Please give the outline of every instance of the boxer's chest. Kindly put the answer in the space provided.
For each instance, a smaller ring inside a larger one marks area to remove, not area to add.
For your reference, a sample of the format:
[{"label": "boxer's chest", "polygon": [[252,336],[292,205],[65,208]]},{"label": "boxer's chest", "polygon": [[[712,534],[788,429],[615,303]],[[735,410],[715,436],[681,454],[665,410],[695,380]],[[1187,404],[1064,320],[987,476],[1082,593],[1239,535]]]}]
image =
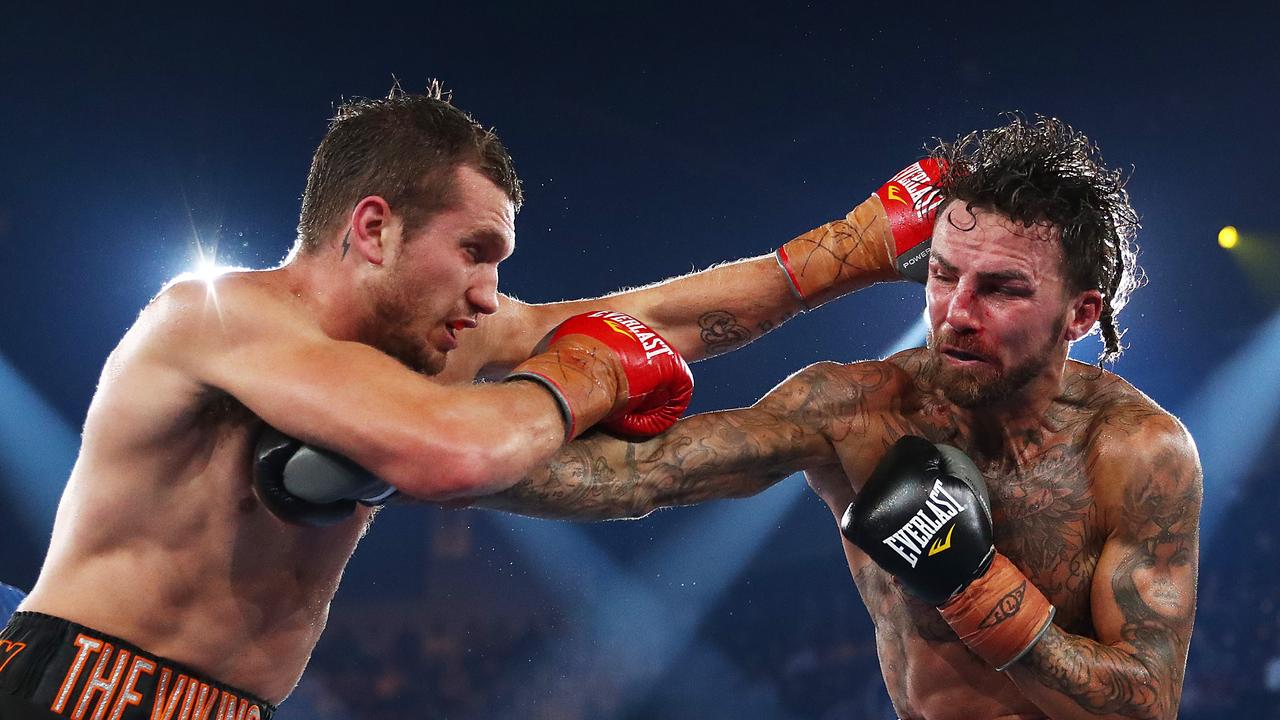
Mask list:
[{"label": "boxer's chest", "polygon": [[[935,424],[912,427],[912,431],[932,440],[956,445],[976,459],[987,481],[993,516],[996,549],[1011,559],[1057,608],[1056,624],[1074,634],[1093,636],[1089,591],[1105,537],[1100,511],[1087,470],[1085,442],[1073,432],[1030,438],[1026,446],[995,461],[985,461],[960,432],[940,430]],[[877,622],[934,642],[959,642],[933,608],[907,597],[892,577],[868,561],[866,565],[853,568],[859,589]]]},{"label": "boxer's chest", "polygon": [[997,549],[1013,561],[1057,608],[1056,624],[1072,633],[1087,636],[1094,635],[1090,606],[1090,589],[1105,538],[1100,510],[1087,471],[1082,443],[1064,442],[1046,447],[1031,462],[983,467],[991,499]]}]

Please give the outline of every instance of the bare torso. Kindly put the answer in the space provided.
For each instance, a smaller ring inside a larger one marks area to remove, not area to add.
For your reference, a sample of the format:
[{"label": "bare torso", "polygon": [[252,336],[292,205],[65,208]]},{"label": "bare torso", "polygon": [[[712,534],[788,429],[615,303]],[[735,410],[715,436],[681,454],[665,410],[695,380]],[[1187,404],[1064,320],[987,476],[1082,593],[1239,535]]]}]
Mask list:
[{"label": "bare torso", "polygon": [[[868,395],[892,396],[887,412],[835,419],[837,446],[842,465],[808,472],[809,482],[838,519],[887,447],[904,434],[914,434],[959,447],[976,460],[988,483],[992,503],[996,548],[1011,559],[1057,608],[1055,623],[1069,633],[1096,639],[1090,607],[1090,583],[1109,531],[1111,506],[1101,478],[1090,475],[1088,458],[1098,450],[1096,429],[1123,408],[1125,416],[1160,411],[1146,398],[1114,375],[1077,363],[1068,363],[1062,396],[1055,399],[1037,427],[1008,432],[994,439],[958,421],[953,407],[919,383],[921,350],[898,355],[884,363],[859,364],[850,386]],[[934,608],[906,594],[901,586],[854,545],[843,543],[853,578],[875,624],[878,653],[888,692],[901,717],[933,720],[989,718],[1036,718],[1045,716],[1011,682],[970,652]]]},{"label": "bare torso", "polygon": [[329,605],[344,567],[369,521],[371,511],[361,508],[353,518],[330,528],[314,529],[285,524],[266,511],[251,489],[252,448],[262,422],[229,396],[196,383],[164,363],[164,341],[148,321],[148,309],[108,359],[86,421],[80,455],[59,506],[49,553],[39,579],[22,609],[59,616],[128,640],[148,651],[188,665],[216,679],[277,703],[295,686],[326,621]]}]

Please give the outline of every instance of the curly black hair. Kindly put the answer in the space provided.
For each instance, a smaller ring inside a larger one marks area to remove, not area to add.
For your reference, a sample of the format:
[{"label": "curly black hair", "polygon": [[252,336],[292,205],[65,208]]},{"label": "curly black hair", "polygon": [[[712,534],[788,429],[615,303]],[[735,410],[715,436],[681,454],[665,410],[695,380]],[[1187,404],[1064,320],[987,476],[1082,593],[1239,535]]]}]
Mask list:
[{"label": "curly black hair", "polygon": [[1103,303],[1099,324],[1104,346],[1098,363],[1114,362],[1123,351],[1116,317],[1134,290],[1146,281],[1136,262],[1138,248],[1134,240],[1140,225],[1125,188],[1126,174],[1106,167],[1096,146],[1087,137],[1056,118],[1036,116],[1033,122],[1015,113],[1003,127],[969,133],[951,142],[940,141],[928,150],[930,157],[947,162],[947,168],[938,186],[944,202],[955,199],[965,203],[968,209],[992,210],[1025,225],[1047,223],[1061,228],[1067,278],[1074,291],[1097,289],[1102,293]]}]

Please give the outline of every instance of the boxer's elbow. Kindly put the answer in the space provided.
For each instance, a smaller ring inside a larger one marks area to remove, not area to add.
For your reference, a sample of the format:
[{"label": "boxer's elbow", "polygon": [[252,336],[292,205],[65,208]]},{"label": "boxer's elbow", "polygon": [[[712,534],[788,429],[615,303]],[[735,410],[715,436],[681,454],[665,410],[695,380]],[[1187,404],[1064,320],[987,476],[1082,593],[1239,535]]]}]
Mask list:
[{"label": "boxer's elbow", "polygon": [[447,451],[428,443],[414,443],[400,446],[388,455],[377,475],[404,494],[416,499],[427,501],[442,501],[465,495],[468,488],[476,484],[481,471],[464,453]]},{"label": "boxer's elbow", "polygon": [[480,434],[454,431],[404,439],[388,456],[379,476],[402,492],[418,499],[437,502],[490,494],[505,489],[521,477],[525,468],[515,462],[503,444],[490,441]]}]

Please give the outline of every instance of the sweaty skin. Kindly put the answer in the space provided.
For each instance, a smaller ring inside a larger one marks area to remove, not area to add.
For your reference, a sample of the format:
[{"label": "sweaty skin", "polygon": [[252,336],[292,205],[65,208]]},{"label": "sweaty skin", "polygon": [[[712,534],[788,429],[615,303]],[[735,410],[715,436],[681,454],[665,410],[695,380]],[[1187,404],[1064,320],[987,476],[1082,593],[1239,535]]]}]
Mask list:
[{"label": "sweaty skin", "polygon": [[538,516],[589,519],[642,516],[656,508],[754,494],[800,469],[831,511],[836,525],[888,447],[907,433],[958,447],[974,460],[986,479],[992,502],[995,544],[1058,608],[1054,624],[1033,650],[1002,674],[970,652],[933,607],[915,599],[857,548],[840,537],[854,581],[875,625],[877,646],[885,685],[900,717],[933,720],[1001,718],[1140,718],[1170,720],[1176,716],[1193,622],[1202,477],[1193,442],[1179,422],[1117,375],[1066,359],[1067,347],[1097,321],[1096,292],[1066,293],[1057,272],[1061,251],[1053,233],[981,213],[938,228],[927,291],[932,338],[929,347],[902,352],[883,361],[817,364],[793,375],[750,408],[695,415],[655,439],[633,444],[598,435],[564,447],[548,467],[479,505]]},{"label": "sweaty skin", "polygon": [[550,394],[529,382],[471,384],[476,375],[498,376],[525,359],[548,329],[570,315],[603,307],[643,316],[690,360],[730,350],[780,324],[801,309],[771,254],[597,300],[531,306],[497,294],[497,266],[514,248],[514,208],[498,186],[467,166],[456,168],[457,201],[405,240],[397,217],[380,197],[365,198],[352,214],[348,231],[338,229],[317,252],[270,271],[229,273],[212,282],[175,281],[146,308],[107,360],[86,419],[81,450],[59,506],[48,556],[23,609],[51,614],[101,630],[277,704],[294,688],[322,630],[343,569],[373,515],[366,507],[336,526],[320,529],[291,526],[270,515],[251,490],[252,448],[263,421],[301,440],[342,452],[415,498],[448,499],[503,490],[563,443],[563,422]]}]

